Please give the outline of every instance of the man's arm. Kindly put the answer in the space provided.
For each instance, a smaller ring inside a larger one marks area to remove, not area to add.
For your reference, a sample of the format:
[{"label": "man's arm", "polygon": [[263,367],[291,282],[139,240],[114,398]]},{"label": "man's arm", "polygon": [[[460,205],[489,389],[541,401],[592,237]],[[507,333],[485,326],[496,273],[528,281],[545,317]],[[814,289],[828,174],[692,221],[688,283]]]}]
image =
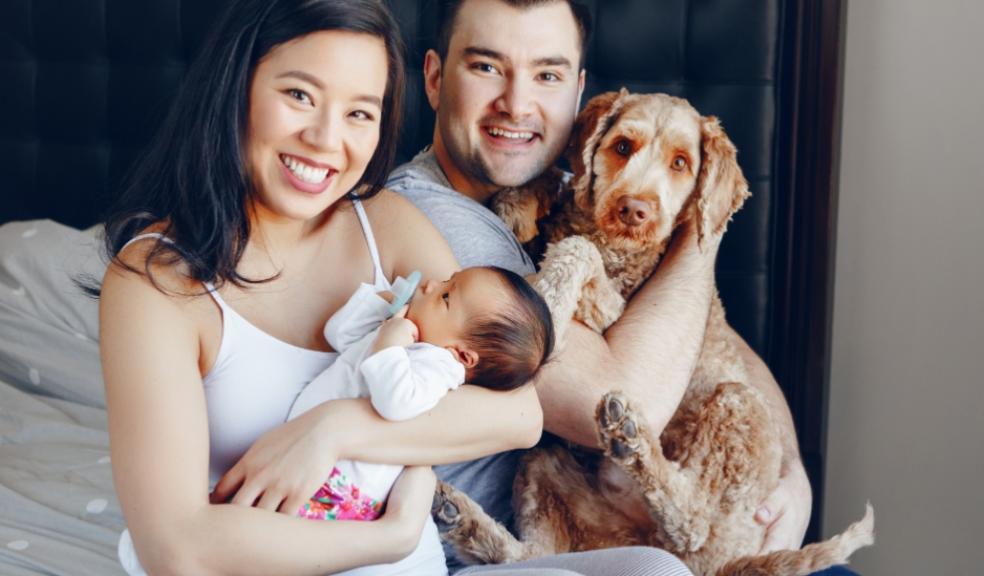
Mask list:
[{"label": "man's arm", "polygon": [[544,367],[536,385],[544,415],[544,428],[570,441],[586,446],[599,446],[594,415],[597,404],[605,393],[612,390],[621,390],[645,407],[643,412],[650,430],[657,434],[663,430],[675,412],[688,385],[702,345],[711,298],[714,292],[714,264],[719,240],[708,238],[703,250],[698,248],[695,230],[686,224],[674,241],[656,272],[630,300],[622,317],[601,336],[579,323],[572,323],[566,335],[566,344],[556,359]]}]

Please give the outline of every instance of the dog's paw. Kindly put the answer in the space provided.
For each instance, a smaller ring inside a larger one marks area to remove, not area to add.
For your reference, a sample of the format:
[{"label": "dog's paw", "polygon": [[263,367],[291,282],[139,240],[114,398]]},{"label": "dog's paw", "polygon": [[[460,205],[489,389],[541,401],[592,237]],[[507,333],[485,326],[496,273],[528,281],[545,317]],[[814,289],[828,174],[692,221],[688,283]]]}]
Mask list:
[{"label": "dog's paw", "polygon": [[458,526],[461,518],[461,508],[454,501],[457,496],[457,491],[451,486],[443,482],[439,481],[436,487],[432,504],[431,513],[440,532],[447,532]]},{"label": "dog's paw", "polygon": [[597,414],[597,420],[601,442],[608,456],[616,460],[626,463],[631,463],[639,458],[640,450],[640,431],[634,414],[625,396],[618,392],[608,392],[603,398],[598,407]]}]

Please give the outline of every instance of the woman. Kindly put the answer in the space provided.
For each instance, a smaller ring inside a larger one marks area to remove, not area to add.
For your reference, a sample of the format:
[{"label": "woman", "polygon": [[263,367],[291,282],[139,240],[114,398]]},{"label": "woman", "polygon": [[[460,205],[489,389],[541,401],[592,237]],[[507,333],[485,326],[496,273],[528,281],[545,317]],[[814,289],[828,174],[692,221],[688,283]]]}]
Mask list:
[{"label": "woman", "polygon": [[[422,465],[456,461],[533,444],[539,436],[543,416],[530,386],[508,394],[463,386],[424,418],[384,425],[366,400],[332,401],[282,425],[297,391],[336,358],[322,335],[325,323],[363,281],[386,287],[386,279],[418,269],[427,277],[448,278],[457,266],[448,248],[424,216],[404,200],[380,188],[393,162],[403,85],[403,66],[396,25],[380,1],[244,0],[231,7],[192,67],[154,148],[136,172],[117,212],[107,220],[107,245],[113,260],[103,281],[100,306],[101,340],[115,485],[140,563],[152,574],[319,574],[398,560],[415,549],[428,515],[435,480],[428,467],[409,468],[392,491],[384,517],[374,522],[316,522],[293,517],[338,459]],[[209,486],[222,477],[222,494],[235,494],[228,503],[209,495]],[[248,449],[253,469],[234,465]]]}]

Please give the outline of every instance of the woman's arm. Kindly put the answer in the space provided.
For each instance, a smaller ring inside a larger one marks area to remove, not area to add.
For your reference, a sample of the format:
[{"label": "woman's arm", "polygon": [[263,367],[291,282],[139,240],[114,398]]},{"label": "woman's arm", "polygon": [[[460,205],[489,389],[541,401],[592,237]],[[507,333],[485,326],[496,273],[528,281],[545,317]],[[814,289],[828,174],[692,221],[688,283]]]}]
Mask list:
[{"label": "woman's arm", "polygon": [[[434,479],[430,471],[412,473],[404,490],[410,492],[378,522],[313,522],[248,507],[210,504],[208,494],[209,439],[205,402],[199,368],[199,330],[192,312],[202,299],[167,297],[153,287],[145,278],[112,265],[104,278],[100,308],[101,348],[106,386],[114,483],[142,565],[152,574],[319,574],[369,564],[394,561],[413,550],[429,508]],[[187,289],[164,272],[156,277],[166,285]]]}]

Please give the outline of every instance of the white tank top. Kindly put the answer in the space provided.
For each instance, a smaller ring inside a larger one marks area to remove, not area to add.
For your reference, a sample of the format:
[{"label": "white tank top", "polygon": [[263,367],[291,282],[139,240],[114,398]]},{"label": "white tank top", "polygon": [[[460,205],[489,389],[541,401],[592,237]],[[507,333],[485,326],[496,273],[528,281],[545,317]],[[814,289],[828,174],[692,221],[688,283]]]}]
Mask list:
[{"label": "white tank top", "polygon": [[[338,354],[299,347],[274,337],[253,325],[222,299],[212,284],[206,282],[205,287],[222,311],[222,339],[214,365],[204,377],[210,444],[210,487],[215,484],[262,434],[284,422],[297,395],[303,387],[334,362]],[[354,204],[374,265],[374,285],[377,290],[389,290],[390,285],[381,267],[378,251],[368,218],[361,203],[355,199]],[[124,247],[135,241],[147,238],[169,240],[156,232],[135,236]]]}]

